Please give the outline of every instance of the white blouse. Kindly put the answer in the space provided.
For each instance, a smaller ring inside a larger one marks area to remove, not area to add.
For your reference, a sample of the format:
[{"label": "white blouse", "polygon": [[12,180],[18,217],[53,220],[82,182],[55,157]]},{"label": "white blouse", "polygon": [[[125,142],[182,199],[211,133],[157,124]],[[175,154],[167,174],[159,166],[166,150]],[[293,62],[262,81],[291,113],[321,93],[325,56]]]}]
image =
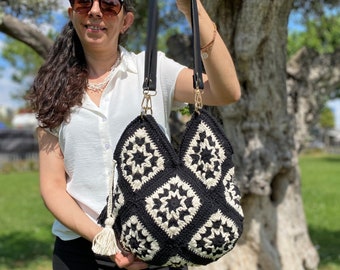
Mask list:
[{"label": "white blouse", "polygon": [[[73,108],[71,112],[70,121],[62,123],[56,134],[59,138],[59,143],[64,156],[64,162],[67,175],[67,192],[72,196],[87,215],[95,222],[106,203],[109,187],[109,180],[112,176],[112,168],[113,152],[122,133],[127,125],[140,114],[143,95],[142,86],[144,78],[144,52],[137,54],[131,53],[121,47],[121,62],[114,71],[114,76],[105,89],[102,95],[99,107],[93,103],[89,96],[85,95],[82,106]],[[173,99],[175,85],[178,74],[185,67],[167,57],[159,51],[157,66],[157,95],[152,97],[153,115],[169,139],[170,133],[168,122],[170,111],[174,108]],[[63,240],[70,240],[80,237],[56,220],[53,225],[52,232]]]}]

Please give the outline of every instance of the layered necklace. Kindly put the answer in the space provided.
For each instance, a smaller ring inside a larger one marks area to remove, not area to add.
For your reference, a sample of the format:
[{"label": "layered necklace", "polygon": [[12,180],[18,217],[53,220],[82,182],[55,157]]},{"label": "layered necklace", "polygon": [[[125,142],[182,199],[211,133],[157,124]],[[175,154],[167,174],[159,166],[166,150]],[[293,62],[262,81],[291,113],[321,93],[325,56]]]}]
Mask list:
[{"label": "layered necklace", "polygon": [[113,65],[111,67],[108,74],[106,76],[102,82],[98,83],[92,83],[88,82],[87,85],[87,89],[90,91],[98,93],[101,93],[105,88],[109,82],[113,77],[115,68],[120,64],[121,60],[121,57],[119,52],[117,58],[117,59]]}]

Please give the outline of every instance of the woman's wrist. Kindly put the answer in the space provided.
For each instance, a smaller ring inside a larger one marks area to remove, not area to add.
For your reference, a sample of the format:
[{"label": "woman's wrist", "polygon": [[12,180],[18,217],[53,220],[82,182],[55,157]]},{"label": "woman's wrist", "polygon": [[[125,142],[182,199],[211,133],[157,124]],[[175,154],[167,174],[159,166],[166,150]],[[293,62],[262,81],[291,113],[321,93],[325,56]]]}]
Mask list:
[{"label": "woman's wrist", "polygon": [[201,47],[201,56],[203,60],[207,59],[209,56],[211,50],[215,43],[217,31],[216,23],[212,22],[213,26],[213,35],[211,41],[206,44],[202,46]]},{"label": "woman's wrist", "polygon": [[82,236],[91,242],[93,242],[93,241],[97,234],[98,235],[103,229],[104,228],[97,224],[94,224],[94,226],[90,228],[90,230],[86,233],[87,234]]}]

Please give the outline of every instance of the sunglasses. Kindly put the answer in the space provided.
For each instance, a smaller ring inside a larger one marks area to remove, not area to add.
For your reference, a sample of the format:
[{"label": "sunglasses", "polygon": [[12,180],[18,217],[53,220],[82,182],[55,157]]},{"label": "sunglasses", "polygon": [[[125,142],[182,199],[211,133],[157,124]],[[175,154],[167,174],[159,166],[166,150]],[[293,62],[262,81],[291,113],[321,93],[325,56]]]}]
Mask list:
[{"label": "sunglasses", "polygon": [[[117,16],[120,12],[121,11],[124,0],[99,0],[100,8],[101,11],[103,15],[110,16]],[[69,2],[71,2],[71,6],[74,11],[79,14],[88,14],[91,9],[93,4],[93,0],[76,0],[72,1]]]}]

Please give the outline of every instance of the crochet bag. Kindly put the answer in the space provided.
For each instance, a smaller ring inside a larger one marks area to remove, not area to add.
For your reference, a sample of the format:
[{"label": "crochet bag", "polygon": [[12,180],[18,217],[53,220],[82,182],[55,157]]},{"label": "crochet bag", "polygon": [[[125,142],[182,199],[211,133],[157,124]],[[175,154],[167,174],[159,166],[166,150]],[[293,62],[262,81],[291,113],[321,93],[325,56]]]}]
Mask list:
[{"label": "crochet bag", "polygon": [[240,193],[234,182],[234,167],[232,161],[233,150],[221,127],[200,105],[200,95],[202,87],[202,71],[199,66],[199,51],[198,22],[196,1],[192,0],[192,14],[195,49],[195,80],[197,100],[196,109],[187,125],[180,147],[179,152],[175,151],[152,115],[148,113],[151,109],[152,92],[156,86],[155,69],[156,59],[155,38],[155,23],[151,20],[157,20],[156,1],[150,1],[148,40],[146,55],[146,79],[144,85],[143,113],[131,122],[121,136],[114,153],[114,160],[117,166],[118,177],[116,186],[110,193],[107,204],[99,218],[99,223],[106,228],[94,239],[93,251],[102,255],[111,255],[117,253],[122,248],[134,254],[143,261],[151,265],[177,267],[188,265],[205,265],[217,260],[233,248],[242,233],[243,215],[240,203]]}]

